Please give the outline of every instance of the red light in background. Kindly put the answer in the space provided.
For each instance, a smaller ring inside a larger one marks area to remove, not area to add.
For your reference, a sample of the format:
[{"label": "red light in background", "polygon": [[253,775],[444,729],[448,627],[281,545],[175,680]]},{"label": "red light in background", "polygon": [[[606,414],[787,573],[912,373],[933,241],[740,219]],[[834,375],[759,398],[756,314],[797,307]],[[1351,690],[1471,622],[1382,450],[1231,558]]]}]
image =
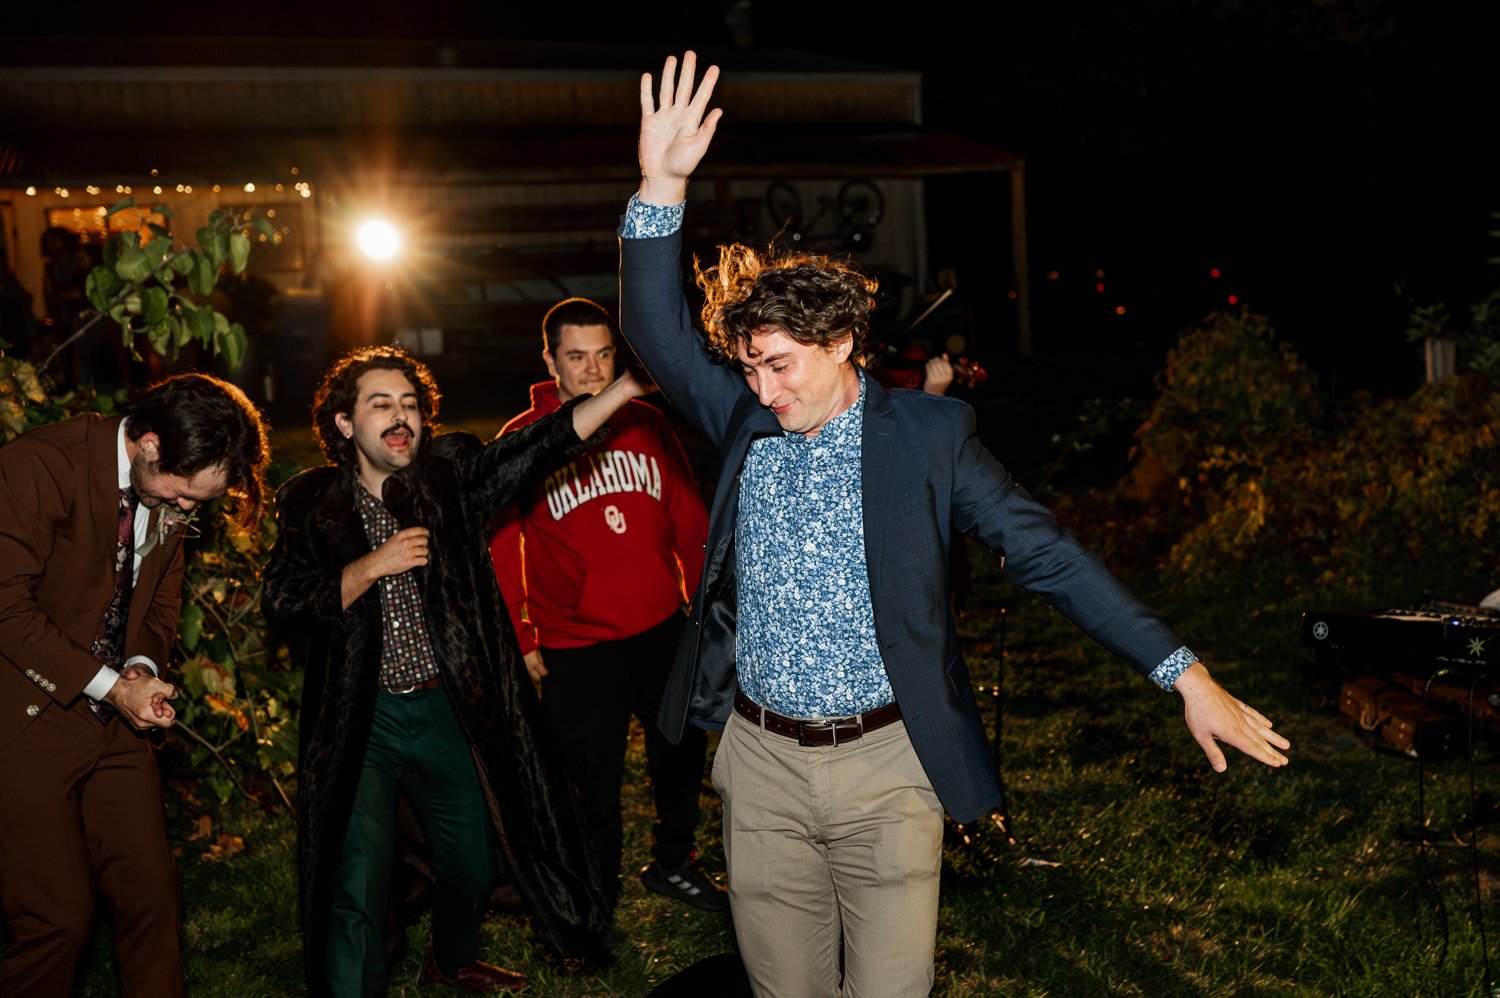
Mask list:
[{"label": "red light in background", "polygon": [[1102,294],[1105,290],[1105,286],[1102,282],[1096,283],[1096,292]]},{"label": "red light in background", "polygon": [[1018,298],[1018,293],[1015,289],[1011,289],[1008,293],[1007,297],[1013,300]]},{"label": "red light in background", "polygon": [[1060,273],[1056,270],[1049,271],[1047,276],[1049,281],[1057,281],[1060,277]]},{"label": "red light in background", "polygon": [[1114,311],[1117,316],[1121,316],[1125,314],[1126,310],[1124,306],[1120,305],[1121,306],[1116,306]]},{"label": "red light in background", "polygon": [[1210,277],[1214,279],[1218,279],[1221,275],[1221,270],[1216,267],[1210,269]]},{"label": "red light in background", "polygon": [[1236,305],[1239,303],[1239,299],[1237,295],[1229,295],[1227,300],[1229,305]]}]

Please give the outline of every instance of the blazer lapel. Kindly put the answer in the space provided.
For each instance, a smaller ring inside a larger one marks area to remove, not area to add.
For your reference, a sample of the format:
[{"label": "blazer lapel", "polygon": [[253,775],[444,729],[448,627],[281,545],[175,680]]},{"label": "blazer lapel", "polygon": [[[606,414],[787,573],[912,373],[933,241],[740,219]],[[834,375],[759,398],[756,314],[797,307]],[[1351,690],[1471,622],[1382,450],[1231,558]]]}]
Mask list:
[{"label": "blazer lapel", "polygon": [[888,497],[892,479],[892,461],[897,433],[897,425],[887,392],[871,377],[865,377],[866,395],[863,416],[861,466],[863,520],[867,566],[873,603],[879,599],[885,528],[887,521]]},{"label": "blazer lapel", "polygon": [[737,504],[740,475],[751,444],[758,437],[781,433],[779,425],[770,411],[754,403],[755,408],[750,411],[742,426],[732,437],[732,443],[724,453],[722,469],[710,510],[711,537],[710,548],[715,547],[718,539],[734,525],[735,517],[729,515],[733,504]]},{"label": "blazer lapel", "polygon": [[[95,533],[99,540],[94,560],[100,571],[107,571],[106,566],[113,564],[119,524],[118,446],[117,441],[121,418],[95,420],[91,427],[89,443],[89,514],[95,525]],[[113,592],[113,580],[108,588]]]},{"label": "blazer lapel", "polygon": [[[127,621],[126,635],[137,634],[152,601],[170,554],[181,541],[180,536],[174,536],[161,543],[153,545],[143,559],[133,587]],[[152,537],[160,512],[159,508],[149,510],[147,532],[148,539]]]}]

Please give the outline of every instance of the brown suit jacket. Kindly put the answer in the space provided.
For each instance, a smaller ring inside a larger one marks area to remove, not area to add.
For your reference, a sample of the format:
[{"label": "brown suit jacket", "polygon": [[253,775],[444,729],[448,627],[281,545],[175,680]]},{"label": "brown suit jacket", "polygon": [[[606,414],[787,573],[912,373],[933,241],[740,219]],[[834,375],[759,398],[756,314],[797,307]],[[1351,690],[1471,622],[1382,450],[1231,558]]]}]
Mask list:
[{"label": "brown suit jacket", "polygon": [[[86,415],[30,430],[0,448],[0,749],[7,745],[44,710],[74,707],[101,665],[90,652],[99,624],[114,592],[113,562],[118,534],[117,436],[120,419]],[[180,535],[174,535],[144,556],[132,596],[126,631],[125,658],[144,654],[164,670],[178,623],[184,565]]]}]

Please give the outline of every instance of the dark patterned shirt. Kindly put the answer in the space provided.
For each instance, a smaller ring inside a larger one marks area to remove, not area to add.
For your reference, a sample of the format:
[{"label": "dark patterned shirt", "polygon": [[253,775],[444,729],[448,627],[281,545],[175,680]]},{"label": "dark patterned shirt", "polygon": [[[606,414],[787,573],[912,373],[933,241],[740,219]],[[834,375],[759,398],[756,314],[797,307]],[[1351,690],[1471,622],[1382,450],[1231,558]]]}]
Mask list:
[{"label": "dark patterned shirt", "polygon": [[[425,628],[420,595],[414,572],[410,570],[398,575],[384,577],[379,580],[383,623],[383,636],[380,683],[384,687],[402,689],[435,677],[438,673],[434,652]],[[360,483],[358,489],[360,515],[372,551],[388,540],[400,529],[399,523],[386,507]]]}]

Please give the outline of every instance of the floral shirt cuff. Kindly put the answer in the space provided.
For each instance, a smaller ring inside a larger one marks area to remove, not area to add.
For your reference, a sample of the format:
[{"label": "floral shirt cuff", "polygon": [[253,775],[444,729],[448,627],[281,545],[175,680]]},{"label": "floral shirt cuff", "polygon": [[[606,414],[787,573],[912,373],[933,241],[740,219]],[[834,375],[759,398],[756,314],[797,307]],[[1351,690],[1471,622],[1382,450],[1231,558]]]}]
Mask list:
[{"label": "floral shirt cuff", "polygon": [[1149,678],[1165,691],[1172,691],[1177,680],[1191,665],[1198,661],[1197,657],[1187,646],[1183,646],[1158,665],[1150,674]]},{"label": "floral shirt cuff", "polygon": [[638,194],[632,194],[618,234],[624,239],[643,239],[669,235],[681,228],[684,212],[685,202],[675,205],[664,206],[647,204],[639,200]]}]

